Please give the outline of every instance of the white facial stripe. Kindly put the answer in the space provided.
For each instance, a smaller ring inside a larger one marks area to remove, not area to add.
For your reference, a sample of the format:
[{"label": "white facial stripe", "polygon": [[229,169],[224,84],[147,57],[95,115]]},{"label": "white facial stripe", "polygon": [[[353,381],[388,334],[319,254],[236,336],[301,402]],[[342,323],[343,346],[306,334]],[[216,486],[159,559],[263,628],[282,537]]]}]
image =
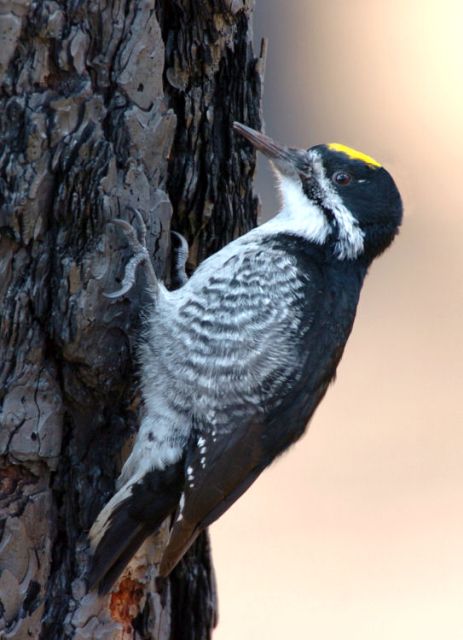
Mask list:
[{"label": "white facial stripe", "polygon": [[310,154],[312,158],[312,164],[315,175],[321,189],[324,206],[332,212],[337,222],[338,228],[338,239],[336,242],[335,250],[337,257],[341,259],[357,257],[364,250],[364,233],[359,227],[357,221],[350,211],[344,205],[341,198],[332,185],[325,173],[320,156],[317,152],[313,151]]},{"label": "white facial stripe", "polygon": [[323,244],[332,230],[322,210],[319,206],[309,200],[303,191],[301,182],[297,177],[289,178],[277,173],[282,201],[282,208],[277,216],[260,227],[266,232],[286,232],[298,234],[318,244]]}]

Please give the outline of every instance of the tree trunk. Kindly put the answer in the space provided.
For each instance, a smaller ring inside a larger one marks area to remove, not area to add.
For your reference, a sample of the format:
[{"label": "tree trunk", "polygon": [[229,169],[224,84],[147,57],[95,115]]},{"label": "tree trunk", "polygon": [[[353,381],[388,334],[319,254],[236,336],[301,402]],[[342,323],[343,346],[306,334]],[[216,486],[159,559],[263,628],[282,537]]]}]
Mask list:
[{"label": "tree trunk", "polygon": [[117,288],[129,256],[126,239],[110,221],[117,216],[133,221],[136,208],[147,225],[147,242],[158,276],[169,282],[170,228],[183,232],[191,244],[190,267],[256,223],[257,203],[250,188],[255,159],[246,145],[232,135],[231,124],[235,119],[260,127],[261,60],[254,58],[248,33],[252,0],[4,0],[0,15],[1,142],[0,151],[0,431],[1,477],[0,637],[22,639],[104,638],[209,639],[216,615],[214,581],[207,536],[202,535],[169,579],[161,584],[155,580],[156,540],[146,542],[112,595],[104,599],[86,591],[85,574],[88,563],[87,532],[99,510],[112,495],[115,481],[142,413],[132,352],[147,302],[142,268],[130,293],[115,302],[102,295]]}]

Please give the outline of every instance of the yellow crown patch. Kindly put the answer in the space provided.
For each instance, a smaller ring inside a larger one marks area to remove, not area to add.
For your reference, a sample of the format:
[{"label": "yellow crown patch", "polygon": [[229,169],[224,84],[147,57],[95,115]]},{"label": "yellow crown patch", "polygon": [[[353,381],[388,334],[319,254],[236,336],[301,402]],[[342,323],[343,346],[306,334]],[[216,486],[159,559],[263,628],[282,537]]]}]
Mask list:
[{"label": "yellow crown patch", "polygon": [[346,154],[350,159],[362,161],[372,166],[381,167],[381,164],[379,163],[371,157],[361,152],[349,147],[339,143],[330,143],[326,146],[331,150],[339,152]]}]

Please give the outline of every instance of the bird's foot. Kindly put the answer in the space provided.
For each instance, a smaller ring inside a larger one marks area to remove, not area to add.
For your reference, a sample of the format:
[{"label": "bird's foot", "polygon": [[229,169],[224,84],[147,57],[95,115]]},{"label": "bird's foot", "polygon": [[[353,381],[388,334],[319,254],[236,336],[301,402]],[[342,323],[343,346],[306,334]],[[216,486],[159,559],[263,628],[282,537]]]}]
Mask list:
[{"label": "bird's foot", "polygon": [[186,264],[189,252],[189,246],[187,240],[179,233],[171,230],[173,258],[173,268],[172,281],[175,288],[179,288],[185,284],[188,280],[188,277],[186,271]]},{"label": "bird's foot", "polygon": [[126,266],[124,275],[121,286],[118,290],[112,292],[104,293],[105,297],[113,300],[122,297],[134,286],[137,267],[142,263],[146,263],[146,273],[149,286],[157,288],[157,280],[146,245],[146,226],[139,210],[133,209],[138,224],[139,230],[138,234],[133,225],[125,220],[118,218],[111,220],[111,223],[121,228],[123,231],[133,255]]}]

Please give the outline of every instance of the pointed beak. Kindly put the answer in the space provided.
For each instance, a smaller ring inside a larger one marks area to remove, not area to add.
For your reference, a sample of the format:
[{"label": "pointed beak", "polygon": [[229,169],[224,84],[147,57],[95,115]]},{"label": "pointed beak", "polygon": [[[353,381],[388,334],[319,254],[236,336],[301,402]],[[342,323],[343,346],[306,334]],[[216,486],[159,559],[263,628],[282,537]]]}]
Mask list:
[{"label": "pointed beak", "polygon": [[262,133],[254,130],[247,126],[237,122],[233,122],[233,129],[245,138],[259,151],[268,157],[272,162],[277,170],[282,174],[289,177],[293,176],[301,170],[300,166],[303,152],[283,146]]}]

